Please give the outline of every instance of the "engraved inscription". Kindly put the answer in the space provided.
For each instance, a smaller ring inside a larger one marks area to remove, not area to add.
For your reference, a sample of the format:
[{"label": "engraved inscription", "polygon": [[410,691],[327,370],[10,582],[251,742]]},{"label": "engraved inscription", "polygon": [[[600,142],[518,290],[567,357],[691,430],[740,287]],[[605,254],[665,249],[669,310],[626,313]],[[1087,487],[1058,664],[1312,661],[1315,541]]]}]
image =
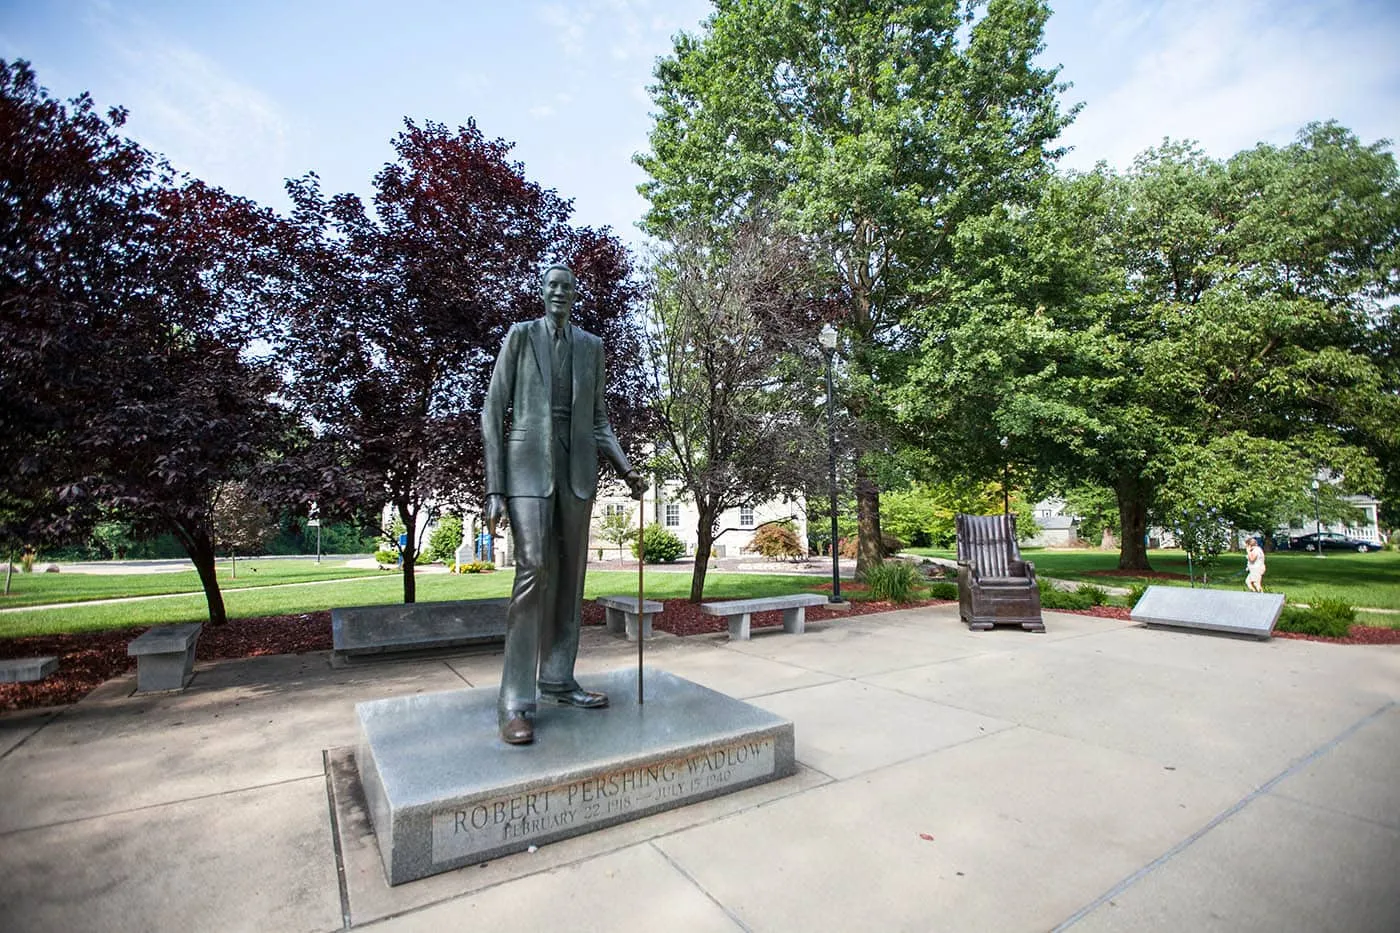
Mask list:
[{"label": "engraved inscription", "polygon": [[435,863],[459,858],[548,835],[633,812],[639,813],[774,773],[776,762],[773,738],[747,740],[685,757],[655,761],[562,784],[503,797],[475,801],[433,814],[432,858]]}]

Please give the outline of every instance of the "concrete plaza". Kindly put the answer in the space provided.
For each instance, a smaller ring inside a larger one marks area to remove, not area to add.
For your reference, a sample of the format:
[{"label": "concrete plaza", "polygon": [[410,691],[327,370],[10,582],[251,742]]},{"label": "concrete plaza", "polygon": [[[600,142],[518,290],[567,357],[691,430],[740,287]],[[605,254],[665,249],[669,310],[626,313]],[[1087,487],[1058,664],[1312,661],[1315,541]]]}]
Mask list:
[{"label": "concrete plaza", "polygon": [[[1209,930],[1396,932],[1400,916],[1400,649],[1188,634],[1046,611],[1047,634],[966,631],[950,605],[810,624],[806,635],[759,632],[751,642],[660,636],[647,644],[647,663],[766,708],[795,722],[799,774],[781,781],[397,887],[387,886],[348,752],[355,739],[356,701],[494,684],[501,656],[488,654],[332,668],[327,653],[202,664],[186,692],[134,697],[134,675],[110,681],[74,707],[0,716],[0,927],[20,931],[629,931],[870,931]],[[581,672],[634,665],[635,646],[586,629]]]}]

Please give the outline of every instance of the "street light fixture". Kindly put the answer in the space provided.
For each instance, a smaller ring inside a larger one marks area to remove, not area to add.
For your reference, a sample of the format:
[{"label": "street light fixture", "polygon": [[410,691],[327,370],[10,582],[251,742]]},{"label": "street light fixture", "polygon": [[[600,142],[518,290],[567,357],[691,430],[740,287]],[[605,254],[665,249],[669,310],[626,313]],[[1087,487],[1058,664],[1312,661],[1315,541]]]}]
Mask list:
[{"label": "street light fixture", "polygon": [[845,603],[840,591],[838,523],[837,514],[837,496],[834,391],[834,377],[833,373],[834,357],[837,344],[837,331],[829,321],[822,328],[819,334],[819,342],[826,359],[826,396],[828,420],[829,487],[832,569],[832,593],[827,602],[833,604]]},{"label": "street light fixture", "polygon": [[1322,541],[1320,520],[1319,497],[1320,481],[1314,477],[1311,486],[1313,494],[1315,513],[1315,540],[1314,544],[1316,551],[1316,556],[1321,559],[1324,556],[1322,552]]}]

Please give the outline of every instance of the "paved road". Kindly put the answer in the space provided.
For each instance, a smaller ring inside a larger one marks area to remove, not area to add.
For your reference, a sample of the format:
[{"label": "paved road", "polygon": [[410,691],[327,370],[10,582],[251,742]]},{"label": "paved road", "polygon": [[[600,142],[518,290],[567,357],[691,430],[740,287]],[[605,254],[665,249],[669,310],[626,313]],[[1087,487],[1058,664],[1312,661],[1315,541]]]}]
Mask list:
[{"label": "paved road", "polygon": [[[1279,639],[1267,642],[1149,629],[1109,620],[1046,612],[1047,634],[967,631],[950,606],[808,624],[806,635],[759,634],[750,642],[659,636],[648,644],[648,663],[788,718],[796,725],[797,776],[391,889],[350,770],[336,772],[356,742],[355,702],[496,683],[499,654],[333,668],[325,653],[200,664],[186,692],[134,697],[132,677],[115,679],[72,708],[0,716],[0,926],[23,931],[428,931],[449,930],[818,933],[822,931],[1227,931],[1395,933],[1400,915],[1400,647],[1352,647]],[[587,628],[580,676],[634,664],[636,647]]]}]

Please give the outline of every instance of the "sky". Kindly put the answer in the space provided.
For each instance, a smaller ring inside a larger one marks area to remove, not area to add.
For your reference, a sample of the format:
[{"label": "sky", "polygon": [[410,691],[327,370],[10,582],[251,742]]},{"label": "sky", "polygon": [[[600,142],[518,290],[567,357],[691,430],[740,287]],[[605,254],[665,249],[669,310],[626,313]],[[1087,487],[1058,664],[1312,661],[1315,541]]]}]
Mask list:
[{"label": "sky", "polygon": [[[0,0],[0,57],[31,61],[43,86],[62,99],[88,90],[100,106],[122,105],[131,112],[124,132],[203,180],[285,212],[284,180],[316,171],[326,193],[352,191],[369,196],[372,176],[393,154],[390,143],[405,117],[457,126],[473,118],[486,137],[511,140],[528,177],[574,202],[574,223],[609,227],[634,246],[643,240],[635,225],[647,207],[635,187],[645,179],[631,157],[646,148],[652,107],[648,91],[656,58],[669,54],[677,32],[698,32],[711,8],[708,0],[253,0]],[[1336,119],[1367,143],[1400,137],[1400,5],[1386,0],[1053,0],[1041,64],[1061,67],[1064,105],[1083,104],[1060,142],[1073,148],[1061,165],[1086,170],[1101,160],[1120,170],[1165,137],[1194,140],[1220,159],[1259,142],[1286,144],[1309,121]]]}]

